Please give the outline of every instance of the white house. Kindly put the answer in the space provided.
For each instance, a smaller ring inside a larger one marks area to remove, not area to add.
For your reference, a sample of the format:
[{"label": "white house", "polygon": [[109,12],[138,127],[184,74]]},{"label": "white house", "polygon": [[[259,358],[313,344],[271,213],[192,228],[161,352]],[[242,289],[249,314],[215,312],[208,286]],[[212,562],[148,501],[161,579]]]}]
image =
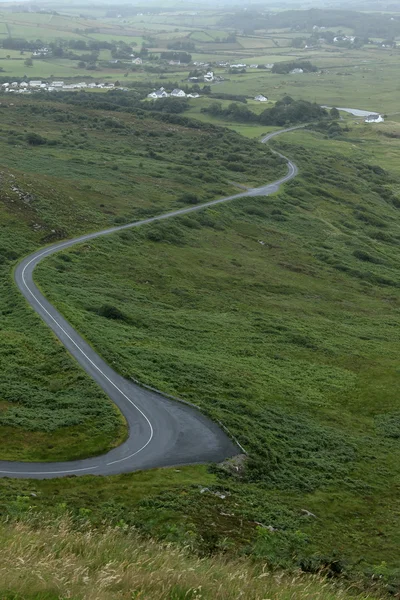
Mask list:
[{"label": "white house", "polygon": [[289,73],[294,74],[303,74],[304,72],[305,71],[301,68],[296,68],[294,69]]},{"label": "white house", "polygon": [[371,114],[365,119],[365,123],[380,123],[384,122],[384,118],[379,114]]},{"label": "white house", "polygon": [[204,82],[210,82],[214,81],[214,74],[211,70],[204,75]]},{"label": "white house", "polygon": [[32,55],[34,57],[38,57],[47,56],[49,53],[49,49],[45,47],[44,47],[34,51]]},{"label": "white house", "polygon": [[177,88],[172,91],[170,95],[174,97],[186,97],[186,93],[181,89],[179,89]]},{"label": "white house", "polygon": [[132,59],[132,64],[138,65],[142,65],[143,61],[140,57],[138,57],[133,60]]},{"label": "white house", "polygon": [[53,81],[51,84],[52,87],[57,88],[62,88],[64,85],[64,81]]},{"label": "white house", "polygon": [[260,102],[267,102],[268,100],[268,98],[261,94],[258,95],[253,99]]},{"label": "white house", "polygon": [[21,82],[19,87],[21,88],[25,88],[24,89],[29,87],[29,84],[26,82]]},{"label": "white house", "polygon": [[12,88],[18,88],[19,85],[18,82],[12,82],[11,85]]},{"label": "white house", "polygon": [[191,98],[198,98],[201,96],[197,93],[191,93],[186,95],[188,96],[186,97]]},{"label": "white house", "polygon": [[162,86],[160,89],[153,92],[147,95],[149,96],[146,97],[154,99],[165,98],[169,96],[169,95]]},{"label": "white house", "polygon": [[40,88],[41,84],[42,86],[42,81],[40,80],[33,80],[29,82],[30,87],[36,88]]}]

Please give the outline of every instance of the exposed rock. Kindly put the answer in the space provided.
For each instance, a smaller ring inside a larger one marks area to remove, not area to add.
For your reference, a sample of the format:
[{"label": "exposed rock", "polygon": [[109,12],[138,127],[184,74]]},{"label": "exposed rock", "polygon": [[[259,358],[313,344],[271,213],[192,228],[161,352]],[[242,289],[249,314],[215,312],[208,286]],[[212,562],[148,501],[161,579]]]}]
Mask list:
[{"label": "exposed rock", "polygon": [[266,529],[272,533],[278,531],[278,530],[271,525],[265,525],[259,522],[255,522],[255,524],[265,529]]},{"label": "exposed rock", "polygon": [[303,514],[303,516],[314,518],[317,518],[316,515],[309,511],[305,509],[301,509],[301,511]]},{"label": "exposed rock", "polygon": [[247,457],[245,454],[241,454],[226,460],[218,465],[221,469],[237,477],[239,477],[244,473],[246,465]]}]

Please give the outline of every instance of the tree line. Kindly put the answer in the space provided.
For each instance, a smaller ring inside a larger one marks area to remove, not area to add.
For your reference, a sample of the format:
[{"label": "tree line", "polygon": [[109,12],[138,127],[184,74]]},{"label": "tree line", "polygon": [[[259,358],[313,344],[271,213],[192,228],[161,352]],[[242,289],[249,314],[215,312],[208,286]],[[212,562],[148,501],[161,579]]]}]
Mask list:
[{"label": "tree line", "polygon": [[306,123],[310,121],[319,120],[329,118],[329,112],[316,103],[312,103],[304,100],[295,100],[289,96],[285,96],[272,107],[265,110],[260,114],[256,114],[243,104],[231,103],[228,107],[224,108],[220,102],[214,102],[207,108],[201,108],[202,112],[207,113],[213,116],[218,116],[228,118],[242,122],[257,123],[264,125],[284,126],[288,124]]}]

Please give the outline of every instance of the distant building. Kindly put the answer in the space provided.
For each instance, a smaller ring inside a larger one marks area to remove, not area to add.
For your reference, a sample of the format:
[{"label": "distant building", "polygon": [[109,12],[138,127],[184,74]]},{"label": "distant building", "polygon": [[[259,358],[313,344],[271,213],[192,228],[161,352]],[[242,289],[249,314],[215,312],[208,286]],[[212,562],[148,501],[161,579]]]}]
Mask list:
[{"label": "distant building", "polygon": [[384,122],[384,118],[379,114],[371,114],[365,119],[365,123],[380,123]]},{"label": "distant building", "polygon": [[305,71],[301,68],[296,68],[294,69],[289,73],[294,74],[303,74],[304,72]]},{"label": "distant building", "polygon": [[41,84],[42,86],[42,81],[40,80],[32,80],[34,81],[30,81],[29,84],[31,88],[40,88]]},{"label": "distant building", "polygon": [[138,65],[142,65],[143,61],[140,57],[138,57],[132,60],[132,64]]},{"label": "distant building", "polygon": [[149,94],[148,95],[147,97],[152,99],[156,99],[165,98],[169,96],[169,95],[162,86],[160,89],[153,92]]},{"label": "distant building", "polygon": [[189,93],[191,94],[187,94],[187,98],[198,98],[201,96],[197,93]]},{"label": "distant building", "polygon": [[32,53],[32,57],[39,57],[48,56],[50,51],[49,50],[48,48],[44,47],[36,50]]},{"label": "distant building", "polygon": [[260,94],[258,95],[253,99],[260,102],[267,102],[268,100],[268,98],[263,95]]},{"label": "distant building", "polygon": [[173,97],[186,97],[186,93],[181,89],[179,89],[177,88],[172,91],[170,95]]}]

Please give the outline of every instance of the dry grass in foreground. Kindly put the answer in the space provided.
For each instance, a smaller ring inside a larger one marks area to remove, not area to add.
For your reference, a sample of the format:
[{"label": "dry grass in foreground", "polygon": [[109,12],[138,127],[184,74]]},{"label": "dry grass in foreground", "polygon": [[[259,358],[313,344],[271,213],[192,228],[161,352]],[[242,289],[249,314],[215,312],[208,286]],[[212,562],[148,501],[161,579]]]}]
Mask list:
[{"label": "dry grass in foreground", "polygon": [[101,531],[86,528],[78,531],[72,528],[69,519],[65,518],[58,523],[37,528],[25,523],[9,524],[0,526],[0,598],[10,600],[30,599],[41,600],[69,599],[108,600],[124,599],[187,600],[231,600],[235,599],[258,600],[372,600],[372,596],[359,596],[350,589],[338,588],[316,576],[272,574],[246,560],[229,561],[221,557],[199,559],[175,547],[141,539],[135,532],[124,532],[119,529],[111,528]]}]

